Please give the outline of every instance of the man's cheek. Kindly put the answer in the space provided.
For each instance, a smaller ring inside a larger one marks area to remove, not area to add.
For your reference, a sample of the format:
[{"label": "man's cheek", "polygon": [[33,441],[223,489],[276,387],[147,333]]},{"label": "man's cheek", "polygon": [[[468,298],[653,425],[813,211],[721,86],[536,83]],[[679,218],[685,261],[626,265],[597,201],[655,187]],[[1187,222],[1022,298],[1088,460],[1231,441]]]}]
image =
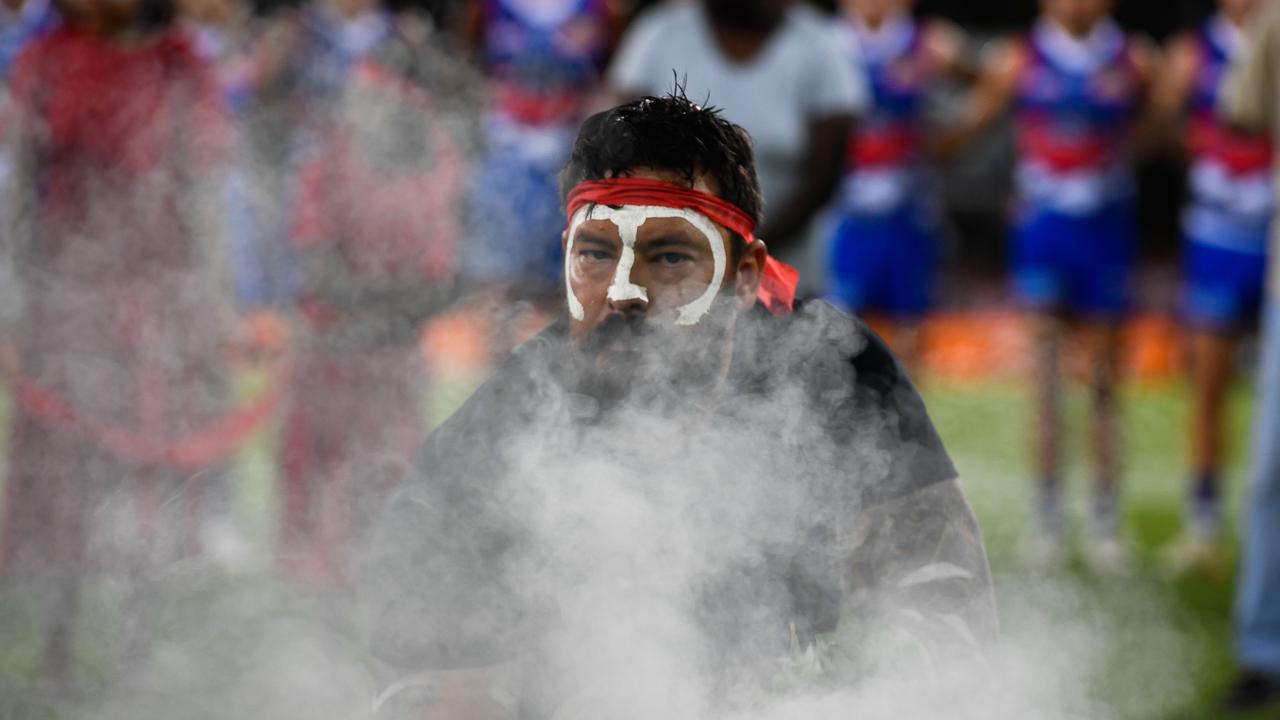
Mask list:
[{"label": "man's cheek", "polygon": [[607,289],[610,283],[610,275],[597,269],[583,269],[575,267],[571,272],[569,279],[569,288],[583,306],[588,317],[597,312],[605,305],[607,297]]},{"label": "man's cheek", "polygon": [[709,273],[697,271],[684,273],[679,277],[654,278],[649,289],[651,299],[650,316],[664,324],[674,324],[678,317],[680,310],[699,299],[707,290],[710,282]]}]

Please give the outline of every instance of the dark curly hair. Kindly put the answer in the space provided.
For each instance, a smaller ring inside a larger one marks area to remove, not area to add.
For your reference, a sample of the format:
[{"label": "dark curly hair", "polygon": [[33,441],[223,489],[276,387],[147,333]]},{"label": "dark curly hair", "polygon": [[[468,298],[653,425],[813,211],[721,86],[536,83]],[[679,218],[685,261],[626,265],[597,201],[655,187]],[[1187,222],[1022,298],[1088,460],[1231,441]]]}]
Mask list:
[{"label": "dark curly hair", "polygon": [[[697,105],[687,98],[678,83],[675,92],[664,97],[645,97],[594,115],[584,121],[574,144],[570,159],[560,175],[561,200],[580,182],[627,175],[633,168],[646,167],[678,173],[692,185],[698,175],[704,173],[714,178],[719,197],[735,205],[759,222],[763,211],[763,199],[754,165],[752,140],[744,129],[724,118],[717,108]],[[735,259],[745,248],[745,241],[734,232],[732,242]]]}]

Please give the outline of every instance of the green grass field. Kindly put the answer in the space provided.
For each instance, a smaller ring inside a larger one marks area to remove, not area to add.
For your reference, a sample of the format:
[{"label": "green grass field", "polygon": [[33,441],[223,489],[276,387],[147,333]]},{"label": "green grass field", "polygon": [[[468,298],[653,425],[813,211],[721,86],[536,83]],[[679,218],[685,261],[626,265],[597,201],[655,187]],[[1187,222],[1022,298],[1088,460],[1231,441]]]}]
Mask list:
[{"label": "green grass field", "polygon": [[[1090,629],[1099,637],[1085,669],[1091,699],[1102,716],[1121,718],[1214,718],[1217,699],[1234,672],[1229,649],[1232,574],[1228,571],[1173,579],[1160,569],[1159,549],[1178,532],[1185,484],[1184,433],[1187,394],[1184,386],[1133,387],[1126,391],[1126,440],[1128,447],[1124,519],[1140,560],[1133,576],[1121,578],[1093,576],[1076,561],[1066,570],[1046,576],[1028,573],[1019,563],[1020,543],[1027,537],[1030,482],[1024,467],[1028,414],[1024,387],[1010,381],[963,385],[938,381],[924,391],[934,419],[956,461],[984,529],[997,582],[1006,632],[1013,637],[1045,631],[1045,612],[1070,627]],[[255,687],[247,669],[261,662],[323,663],[335,655],[359,656],[357,638],[339,633],[321,643],[292,630],[325,621],[335,607],[271,580],[251,568],[217,573],[176,573],[160,580],[145,608],[157,631],[146,657],[132,660],[136,667],[120,668],[117,614],[122,602],[110,584],[90,589],[78,640],[79,670],[87,694],[81,698],[49,697],[38,685],[41,607],[34,598],[12,589],[0,591],[0,720],[23,718],[175,718],[163,708],[184,707],[180,719],[228,717],[349,717],[324,701],[340,689],[332,682],[315,688],[302,677],[274,688]],[[272,436],[266,432],[240,453],[234,476],[235,515],[257,560],[268,556],[275,510]],[[1081,514],[1089,472],[1084,460],[1085,398],[1078,392],[1067,401],[1071,465],[1068,472],[1076,518]],[[1248,388],[1240,386],[1233,396],[1229,434],[1233,441],[1229,474],[1232,510],[1240,509],[1249,412]],[[459,380],[438,386],[429,414],[438,420],[465,397],[472,383]],[[112,694],[94,695],[123,674],[136,676],[129,697],[148,694],[161,701],[140,705]],[[281,658],[245,657],[242,649],[279,635]],[[334,671],[355,686],[362,682],[359,670]],[[214,676],[192,670],[209,664],[232,669]],[[244,392],[251,395],[260,379],[245,381]],[[266,618],[261,607],[281,609]]]},{"label": "green grass field", "polygon": [[[1186,448],[1187,387],[1179,384],[1131,388],[1125,393],[1126,470],[1124,492],[1125,526],[1134,545],[1137,566],[1132,578],[1092,576],[1078,561],[1054,581],[1082,594],[1089,619],[1126,629],[1125,635],[1105,649],[1105,662],[1097,669],[1097,691],[1121,717],[1220,718],[1216,703],[1235,672],[1230,653],[1230,619],[1234,574],[1228,569],[1172,578],[1161,561],[1161,549],[1179,533],[1186,485]],[[985,534],[1001,600],[1007,625],[1022,607],[1015,607],[1029,580],[1020,559],[1021,544],[1029,537],[1030,483],[1026,460],[1029,405],[1025,389],[1013,384],[985,384],[967,387],[938,385],[925,392],[933,418],[954,457]],[[1067,402],[1069,482],[1075,519],[1082,520],[1090,475],[1087,452],[1087,398],[1078,391]],[[1232,537],[1243,498],[1244,466],[1251,408],[1247,387],[1240,386],[1232,398],[1228,433],[1232,455],[1228,468]],[[1158,693],[1175,681],[1170,673],[1185,673],[1169,691],[1180,698],[1175,711],[1154,708],[1147,693]]]}]

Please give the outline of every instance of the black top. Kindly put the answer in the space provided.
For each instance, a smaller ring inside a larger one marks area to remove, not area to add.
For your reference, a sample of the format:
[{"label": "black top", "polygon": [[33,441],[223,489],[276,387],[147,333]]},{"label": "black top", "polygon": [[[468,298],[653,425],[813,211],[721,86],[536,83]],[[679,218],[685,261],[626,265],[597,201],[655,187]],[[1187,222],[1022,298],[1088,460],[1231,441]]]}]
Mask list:
[{"label": "black top", "polygon": [[[681,423],[630,412],[597,418],[592,400],[565,390],[563,353],[573,351],[563,322],[530,340],[444,424],[427,438],[416,461],[416,474],[386,508],[372,542],[362,584],[370,601],[374,654],[406,672],[487,665],[536,653],[577,621],[575,599],[598,593],[597,605],[648,593],[643,607],[677,606],[722,665],[785,653],[795,639],[834,629],[842,597],[855,591],[838,565],[857,542],[859,517],[869,508],[957,476],[916,390],[884,343],[860,322],[816,300],[799,305],[791,316],[775,317],[758,310],[740,320],[726,398]],[[612,572],[639,589],[601,590],[598,581]]]}]

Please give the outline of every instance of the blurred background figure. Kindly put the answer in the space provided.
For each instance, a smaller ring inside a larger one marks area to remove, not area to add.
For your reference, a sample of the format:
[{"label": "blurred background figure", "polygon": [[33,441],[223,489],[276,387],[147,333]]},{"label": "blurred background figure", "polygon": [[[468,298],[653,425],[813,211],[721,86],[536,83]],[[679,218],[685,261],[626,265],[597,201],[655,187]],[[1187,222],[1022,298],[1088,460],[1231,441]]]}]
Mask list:
[{"label": "blurred background figure", "polygon": [[1191,159],[1188,180],[1190,199],[1183,217],[1183,313],[1189,330],[1194,391],[1191,429],[1191,474],[1184,533],[1170,549],[1169,560],[1175,569],[1219,565],[1223,560],[1221,490],[1225,401],[1234,366],[1233,355],[1238,335],[1256,325],[1264,293],[1267,245],[1272,212],[1272,145],[1269,135],[1239,132],[1219,119],[1216,106],[1229,63],[1244,51],[1244,26],[1257,4],[1257,0],[1221,0],[1219,11],[1201,28],[1171,40],[1160,82],[1153,88],[1154,109],[1167,119],[1179,119],[1187,112],[1185,148]]},{"label": "blurred background figure", "polygon": [[46,679],[59,686],[73,682],[72,639],[78,613],[80,584],[94,571],[118,572],[132,588],[125,619],[145,619],[146,592],[140,587],[146,568],[189,555],[196,549],[204,472],[231,453],[233,438],[222,431],[225,381],[221,362],[228,336],[226,265],[217,205],[219,167],[226,150],[226,123],[214,79],[186,36],[161,13],[144,13],[141,4],[124,0],[68,0],[57,7],[65,23],[27,45],[11,72],[13,189],[17,196],[4,240],[22,284],[22,304],[4,336],[17,340],[20,367],[10,381],[13,393],[0,567],[7,582],[29,583],[43,594]]},{"label": "blurred background figure", "polygon": [[920,375],[919,324],[933,303],[940,256],[939,237],[943,220],[935,186],[927,166],[926,130],[929,95],[941,77],[951,74],[969,78],[973,72],[964,58],[964,40],[956,29],[945,23],[917,21],[912,15],[914,0],[844,0],[836,27],[855,73],[865,72],[872,97],[871,106],[850,136],[845,175],[834,203],[833,231],[828,241],[825,294],[836,305],[858,315],[882,315],[892,323],[892,344],[914,378]]},{"label": "blurred background figure", "polygon": [[810,224],[834,195],[844,169],[849,131],[870,100],[864,75],[855,71],[858,62],[843,51],[830,22],[807,5],[780,0],[705,0],[658,5],[639,17],[623,38],[606,80],[615,102],[647,95],[663,96],[678,82],[690,98],[722,109],[726,118],[744,127],[754,138],[756,166],[765,199],[764,221],[757,235],[767,243],[772,254],[800,269],[803,292],[815,293],[825,272]]},{"label": "blurred background figure", "polygon": [[254,69],[251,51],[253,38],[251,7],[241,0],[179,0],[176,6],[177,16],[187,34],[191,37],[194,49],[200,57],[213,66],[216,81],[225,105],[233,111],[240,112],[246,107],[252,88]]},{"label": "blurred background figure", "polygon": [[256,83],[255,48],[258,28],[249,3],[244,0],[179,0],[176,4],[177,18],[183,29],[191,38],[194,51],[212,70],[219,94],[231,120],[231,149],[225,165],[225,193],[222,199],[230,242],[230,259],[237,300],[242,310],[253,310],[262,305],[269,293],[260,250],[261,242],[255,225],[251,162],[241,132]]},{"label": "blurred background figure", "polygon": [[393,31],[393,17],[378,0],[309,0],[303,4],[279,7],[266,21],[260,37],[255,43],[252,94],[246,112],[244,132],[249,170],[250,196],[255,200],[246,226],[252,233],[237,263],[241,305],[247,309],[267,307],[288,309],[295,301],[303,277],[289,237],[297,206],[299,173],[328,131],[350,68],[380,45]]},{"label": "blurred background figure", "polygon": [[351,70],[330,134],[303,173],[294,239],[304,271],[301,299],[301,318],[289,388],[282,449],[283,514],[281,518],[282,555],[286,572],[294,578],[318,586],[337,586],[347,579],[348,557],[358,546],[366,521],[402,476],[424,432],[425,378],[419,339],[424,321],[451,297],[458,238],[457,220],[464,160],[436,99],[429,93],[413,65],[403,62],[413,54],[394,36]]},{"label": "blurred background figure", "polygon": [[[1242,672],[1224,701],[1228,710],[1252,710],[1280,705],[1280,264],[1280,251],[1272,233],[1271,264],[1265,305],[1252,452],[1251,488],[1243,542],[1243,555],[1237,590],[1235,651]],[[1251,23],[1250,48],[1243,55],[1223,97],[1223,109],[1230,120],[1256,132],[1276,132],[1280,125],[1280,3],[1266,1]]]},{"label": "blurred background figure", "polygon": [[33,39],[47,33],[55,27],[59,18],[55,5],[49,0],[9,0],[0,4],[0,75],[7,77],[12,63],[25,45]]},{"label": "blurred background figure", "polygon": [[617,39],[623,13],[615,0],[476,0],[470,3],[465,39],[488,82],[487,106],[483,119],[483,151],[471,179],[466,208],[467,242],[464,259],[465,278],[494,322],[493,356],[503,358],[518,340],[520,319],[532,309],[545,317],[557,311],[562,264],[561,233],[565,227],[558,192],[558,173],[568,159],[569,148]]},{"label": "blurred background figure", "polygon": [[1017,195],[1010,239],[1015,288],[1020,301],[1034,312],[1036,413],[1033,456],[1038,485],[1035,512],[1037,534],[1031,552],[1036,563],[1057,564],[1065,555],[1065,533],[1061,415],[1063,343],[1071,327],[1081,328],[1089,352],[1094,420],[1092,431],[1095,477],[1086,546],[1088,559],[1097,567],[1119,569],[1127,563],[1119,525],[1120,422],[1117,401],[1121,322],[1130,306],[1130,286],[1138,243],[1130,146],[1148,84],[1151,60],[1145,47],[1127,36],[1110,17],[1111,0],[1041,0],[1042,14],[1028,35],[996,52],[982,81],[975,89],[968,123],[949,143],[970,137],[1013,105],[1018,146]]},{"label": "blurred background figure", "polygon": [[[5,136],[6,130],[13,123],[6,123],[3,118],[9,107],[8,88],[9,77],[14,59],[27,44],[52,30],[58,23],[58,14],[53,3],[48,0],[12,0],[0,4],[0,197],[8,197],[11,168],[8,151],[10,143]],[[13,303],[18,300],[5,289],[15,287],[18,281],[13,277],[16,269],[10,264],[13,258],[0,257],[0,302]],[[12,338],[0,337],[0,356],[11,359],[16,353],[11,342]]]}]

